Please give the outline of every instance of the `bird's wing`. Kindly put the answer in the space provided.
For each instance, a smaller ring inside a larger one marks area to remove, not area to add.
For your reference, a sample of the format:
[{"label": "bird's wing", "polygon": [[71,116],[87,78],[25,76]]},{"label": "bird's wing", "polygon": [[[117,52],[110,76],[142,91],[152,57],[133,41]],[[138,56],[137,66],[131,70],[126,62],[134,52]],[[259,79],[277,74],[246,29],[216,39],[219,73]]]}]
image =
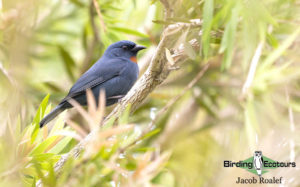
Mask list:
[{"label": "bird's wing", "polygon": [[62,103],[66,101],[71,98],[75,98],[74,97],[83,93],[87,90],[86,89],[92,88],[105,82],[115,77],[120,75],[120,73],[124,68],[126,64],[123,59],[111,59],[106,61],[100,62],[98,62],[95,64],[86,72],[79,78],[70,90],[68,94],[61,102]]}]

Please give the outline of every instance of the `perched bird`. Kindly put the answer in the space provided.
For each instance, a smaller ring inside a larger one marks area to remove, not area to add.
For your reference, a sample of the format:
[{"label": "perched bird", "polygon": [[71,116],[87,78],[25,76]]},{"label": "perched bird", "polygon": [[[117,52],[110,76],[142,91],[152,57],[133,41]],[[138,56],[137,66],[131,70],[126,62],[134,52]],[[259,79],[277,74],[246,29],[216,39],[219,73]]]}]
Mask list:
[{"label": "perched bird", "polygon": [[100,90],[104,90],[106,98],[106,106],[112,105],[117,102],[120,98],[124,97],[134,84],[138,77],[139,71],[136,58],[137,53],[141,50],[146,48],[146,47],[138,45],[130,41],[123,40],[113,44],[108,47],[101,58],[88,70],[80,77],[72,87],[69,92],[67,96],[46,116],[40,121],[40,127],[42,127],[49,122],[66,109],[73,107],[67,100],[73,99],[83,106],[87,105],[86,92],[87,89],[91,89],[92,92],[98,103],[98,99]]}]

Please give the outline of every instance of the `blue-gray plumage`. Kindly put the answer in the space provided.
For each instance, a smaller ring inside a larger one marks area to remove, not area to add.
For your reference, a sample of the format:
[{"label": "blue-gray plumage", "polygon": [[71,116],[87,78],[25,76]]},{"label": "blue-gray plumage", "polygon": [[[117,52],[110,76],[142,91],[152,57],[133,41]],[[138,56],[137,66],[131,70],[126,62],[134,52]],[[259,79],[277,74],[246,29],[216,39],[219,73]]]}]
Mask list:
[{"label": "blue-gray plumage", "polygon": [[104,90],[106,98],[106,107],[115,103],[121,98],[126,95],[136,81],[138,77],[139,71],[138,66],[136,62],[136,56],[139,50],[145,49],[145,47],[137,45],[133,42],[124,40],[115,43],[109,46],[101,58],[87,71],[79,78],[70,90],[67,96],[59,103],[57,107],[41,120],[40,127],[42,127],[50,121],[67,108],[71,108],[73,106],[67,101],[72,98],[82,105],[87,105],[86,92],[87,89],[91,89],[95,98],[98,102],[98,98],[100,90]]}]

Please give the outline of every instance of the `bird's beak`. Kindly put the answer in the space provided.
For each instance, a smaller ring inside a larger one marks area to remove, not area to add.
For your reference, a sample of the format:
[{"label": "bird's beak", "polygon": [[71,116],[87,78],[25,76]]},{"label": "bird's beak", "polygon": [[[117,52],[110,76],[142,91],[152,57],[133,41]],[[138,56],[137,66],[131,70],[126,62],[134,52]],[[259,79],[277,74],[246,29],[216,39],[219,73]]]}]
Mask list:
[{"label": "bird's beak", "polygon": [[135,47],[130,50],[133,52],[137,52],[141,50],[146,49],[146,47],[140,45],[136,45]]}]

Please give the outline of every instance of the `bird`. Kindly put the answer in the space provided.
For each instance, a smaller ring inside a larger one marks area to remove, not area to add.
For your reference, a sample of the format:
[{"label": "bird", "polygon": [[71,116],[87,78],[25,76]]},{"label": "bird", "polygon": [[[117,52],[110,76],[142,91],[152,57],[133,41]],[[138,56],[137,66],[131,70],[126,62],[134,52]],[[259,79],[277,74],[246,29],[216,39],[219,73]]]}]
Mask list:
[{"label": "bird", "polygon": [[98,104],[99,93],[102,89],[105,93],[106,106],[112,105],[118,102],[121,98],[125,96],[137,80],[139,73],[139,69],[137,63],[137,53],[141,50],[145,49],[146,47],[139,45],[131,41],[126,40],[122,40],[108,46],[101,58],[94,63],[75,83],[71,88],[68,93],[66,97],[62,99],[58,105],[47,115],[41,120],[39,124],[41,128],[52,120],[58,115],[62,112],[67,109],[72,108],[72,105],[68,101],[72,99],[78,102],[81,106],[87,106],[86,90],[90,88]]},{"label": "bird", "polygon": [[263,160],[262,151],[255,151],[253,158],[253,163],[254,167],[256,170],[259,177],[261,177],[263,168]]}]

